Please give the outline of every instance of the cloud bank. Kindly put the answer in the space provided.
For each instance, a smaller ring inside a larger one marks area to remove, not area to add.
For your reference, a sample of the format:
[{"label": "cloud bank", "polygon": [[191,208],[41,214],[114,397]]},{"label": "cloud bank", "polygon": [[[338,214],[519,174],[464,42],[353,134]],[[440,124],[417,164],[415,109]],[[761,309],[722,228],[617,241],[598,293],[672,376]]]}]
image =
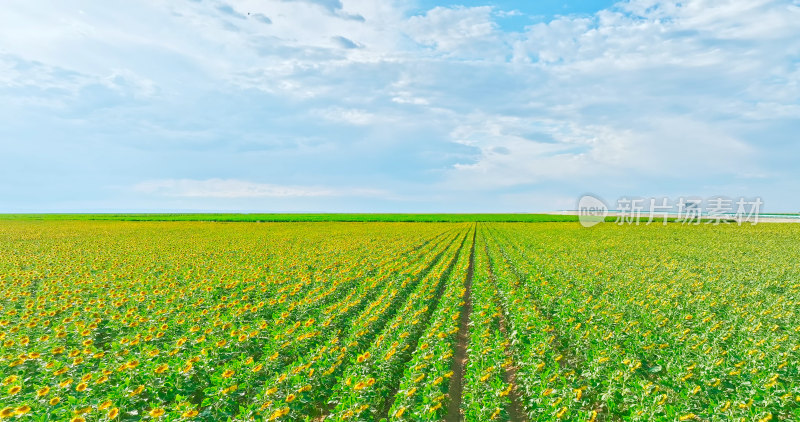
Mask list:
[{"label": "cloud bank", "polygon": [[590,13],[537,15],[520,27],[506,27],[508,17],[525,18],[522,7],[432,5],[422,10],[409,2],[355,0],[315,1],[313,0],[145,2],[110,6],[92,2],[35,4],[9,1],[0,19],[0,177],[4,211],[232,209],[327,211],[540,211],[568,207],[570,199],[589,191],[612,199],[627,195],[763,196],[768,211],[799,211],[800,170],[793,161],[800,153],[800,52],[800,2],[789,0],[694,0],[684,1],[630,0]]}]

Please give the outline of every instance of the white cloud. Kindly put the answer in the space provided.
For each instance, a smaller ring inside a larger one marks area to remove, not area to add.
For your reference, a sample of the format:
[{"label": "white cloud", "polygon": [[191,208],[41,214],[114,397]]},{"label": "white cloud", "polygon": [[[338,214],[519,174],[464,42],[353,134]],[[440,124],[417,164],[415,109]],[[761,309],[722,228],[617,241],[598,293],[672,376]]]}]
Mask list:
[{"label": "white cloud", "polygon": [[391,101],[400,104],[424,105],[428,105],[429,101],[423,98],[417,97],[412,96],[407,93],[400,93],[396,96],[391,98]]},{"label": "white cloud", "polygon": [[384,194],[380,191],[367,189],[347,189],[303,186],[287,186],[261,183],[232,179],[208,179],[204,180],[186,179],[168,179],[164,180],[153,180],[139,183],[132,187],[134,191],[147,194],[169,197],[198,198],[274,198],[297,197],[324,197],[347,196],[372,196]]},{"label": "white cloud", "polygon": [[360,126],[366,125],[375,124],[379,118],[375,114],[359,109],[349,109],[337,107],[313,110],[310,112],[330,121]]},{"label": "white cloud", "polygon": [[647,118],[648,122],[637,129],[604,125],[500,116],[474,115],[470,120],[474,122],[457,127],[451,136],[454,141],[477,148],[479,153],[474,157],[474,161],[456,164],[444,185],[453,189],[488,190],[519,185],[564,182],[592,185],[602,181],[615,183],[635,177],[660,178],[677,180],[708,179],[736,174],[754,174],[760,172],[757,148],[709,124],[687,117]]},{"label": "white cloud", "polygon": [[621,9],[638,17],[650,20],[666,20],[674,24],[676,29],[699,31],[701,35],[708,36],[713,38],[734,40],[777,39],[794,36],[797,31],[797,23],[800,18],[800,7],[782,0],[701,0],[685,1],[633,0],[617,4]]},{"label": "white cloud", "polygon": [[[453,8],[437,7],[429,11],[423,16],[414,16],[409,19],[405,31],[417,42],[421,44],[435,47],[440,53],[451,54],[490,55],[496,53],[497,45],[500,41],[497,30],[497,26],[492,17],[492,8],[488,6],[473,7],[469,8],[459,6]],[[487,51],[486,47],[493,47]]]},{"label": "white cloud", "polygon": [[520,11],[515,9],[516,10],[508,10],[510,11],[503,10],[499,10],[494,13],[499,17],[504,18],[512,17],[525,16],[525,14]]},{"label": "white cloud", "polygon": [[157,94],[158,90],[156,83],[152,80],[141,76],[127,69],[117,69],[103,79],[103,84],[121,94],[129,94],[138,99],[149,98]]}]

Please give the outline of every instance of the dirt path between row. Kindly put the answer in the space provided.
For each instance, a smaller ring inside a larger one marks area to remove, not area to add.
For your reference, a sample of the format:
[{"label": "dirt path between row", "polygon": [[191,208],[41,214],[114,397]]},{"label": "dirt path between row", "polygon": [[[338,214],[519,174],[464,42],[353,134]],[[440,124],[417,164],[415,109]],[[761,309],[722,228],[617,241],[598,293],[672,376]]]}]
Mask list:
[{"label": "dirt path between row", "polygon": [[464,373],[468,358],[469,330],[470,316],[472,312],[472,301],[471,296],[474,271],[474,258],[477,227],[477,222],[473,228],[473,237],[466,277],[465,284],[464,306],[461,312],[459,319],[456,348],[452,368],[453,374],[450,379],[450,383],[448,391],[449,397],[449,402],[445,419],[446,422],[458,422],[463,421],[460,406],[462,400],[463,390]]},{"label": "dirt path between row", "polygon": [[[521,398],[516,381],[517,368],[514,362],[513,355],[508,345],[504,346],[504,355],[513,363],[504,367],[504,381],[513,387],[509,395],[510,402],[507,410],[510,422],[523,422],[528,419],[521,403]],[[507,339],[508,335],[506,316],[506,304],[498,298],[496,298],[503,314],[499,319],[500,330]],[[489,260],[489,264],[488,268],[489,274],[489,279],[492,283],[496,283],[493,268],[494,263],[488,250],[488,242],[484,246],[484,252]]]}]

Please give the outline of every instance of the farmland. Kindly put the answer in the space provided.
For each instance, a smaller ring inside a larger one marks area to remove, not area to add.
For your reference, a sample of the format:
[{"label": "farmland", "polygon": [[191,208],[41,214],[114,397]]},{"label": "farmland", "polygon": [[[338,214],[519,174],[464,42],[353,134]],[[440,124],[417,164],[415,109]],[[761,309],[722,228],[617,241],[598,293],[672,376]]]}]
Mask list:
[{"label": "farmland", "polygon": [[573,222],[368,222],[221,223],[193,221],[81,221],[65,219],[8,219],[0,224],[0,417],[18,420],[100,421],[111,420],[377,420],[408,421],[631,420],[761,421],[800,420],[800,225],[599,225],[588,230]]}]

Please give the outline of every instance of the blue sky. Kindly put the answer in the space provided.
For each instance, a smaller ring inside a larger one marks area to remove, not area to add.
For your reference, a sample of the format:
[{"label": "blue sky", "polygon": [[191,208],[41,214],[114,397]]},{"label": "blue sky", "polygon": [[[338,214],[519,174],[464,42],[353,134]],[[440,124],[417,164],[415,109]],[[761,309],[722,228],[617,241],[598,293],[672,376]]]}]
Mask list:
[{"label": "blue sky", "polygon": [[590,191],[611,201],[622,196],[761,196],[768,211],[800,211],[800,142],[800,0],[562,1],[187,0],[171,2],[9,1],[0,19],[0,212],[249,211],[278,212],[530,212],[573,208],[579,196]]}]

